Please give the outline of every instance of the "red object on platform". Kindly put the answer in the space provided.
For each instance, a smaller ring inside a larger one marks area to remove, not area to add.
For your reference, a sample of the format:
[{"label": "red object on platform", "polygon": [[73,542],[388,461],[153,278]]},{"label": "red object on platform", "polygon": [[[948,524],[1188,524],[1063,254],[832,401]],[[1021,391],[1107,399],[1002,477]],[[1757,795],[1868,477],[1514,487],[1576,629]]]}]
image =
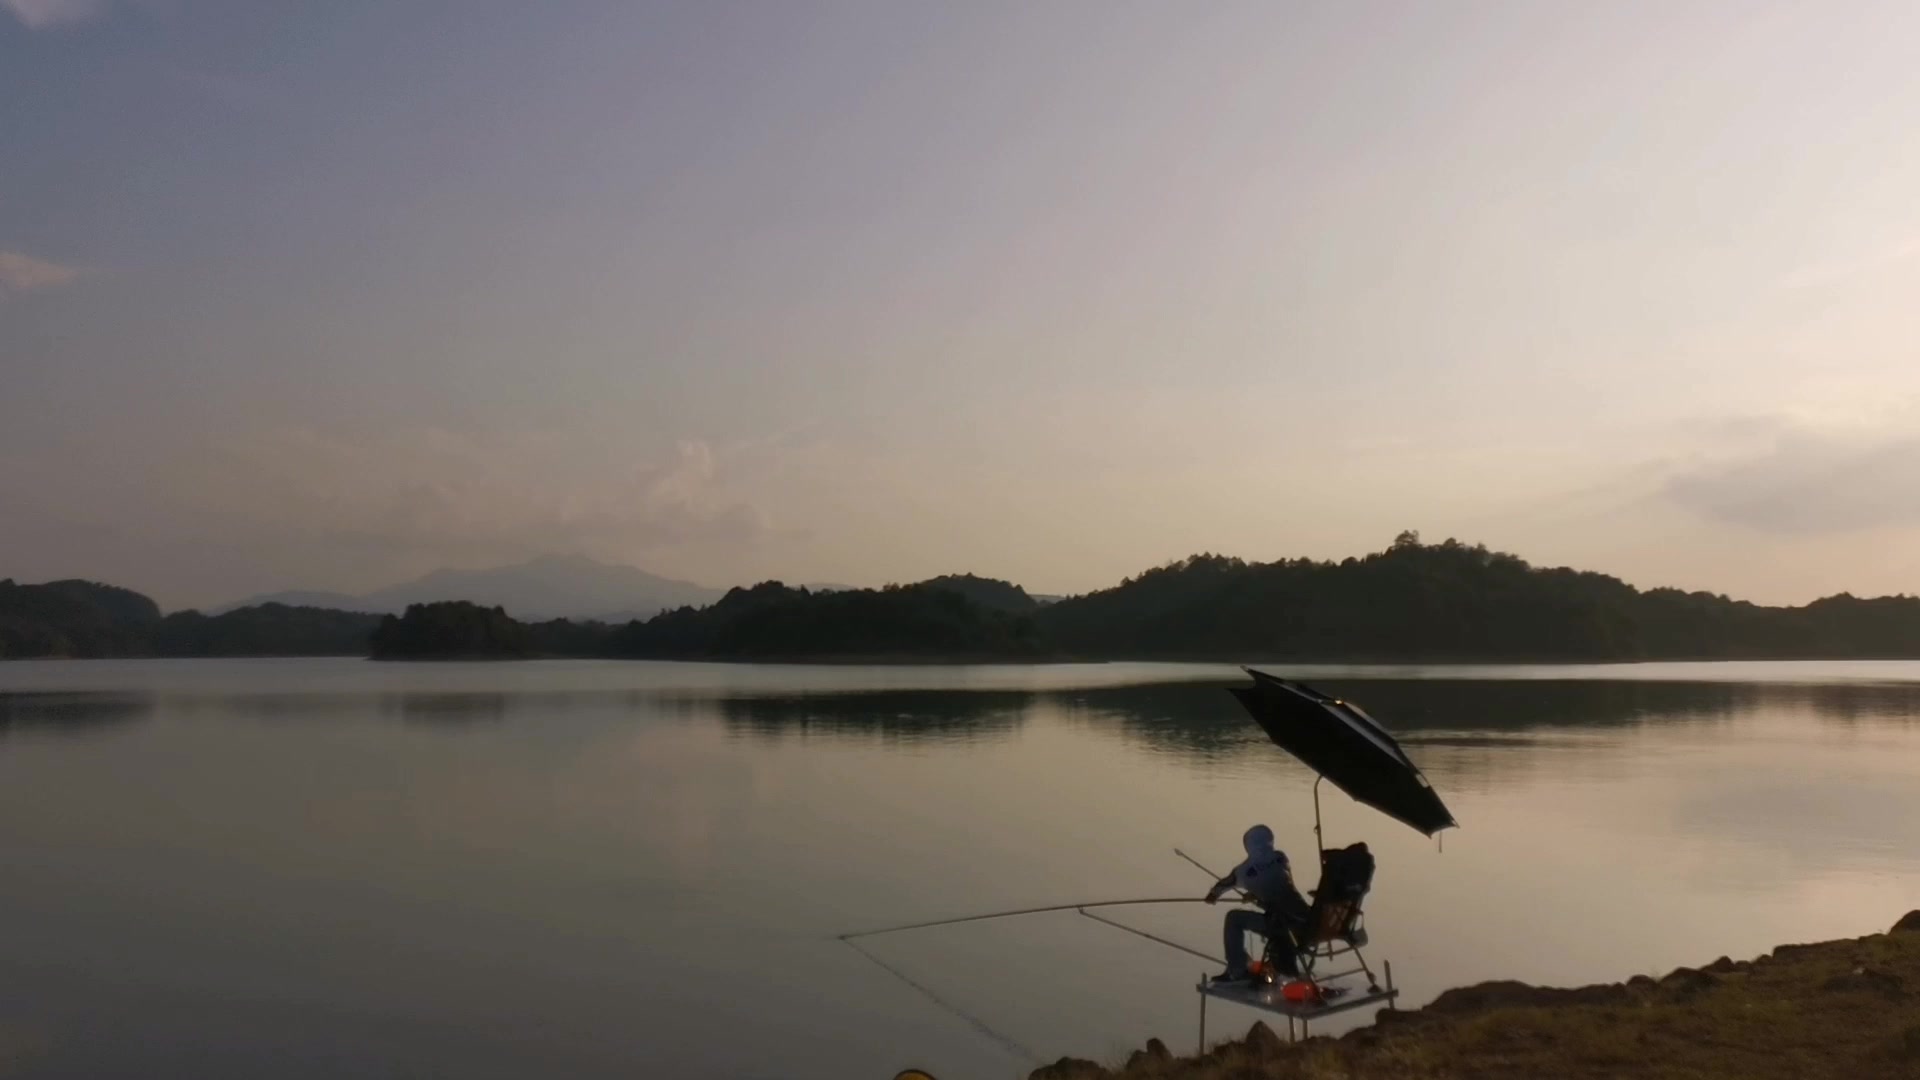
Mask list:
[{"label": "red object on platform", "polygon": [[1318,986],[1310,981],[1296,980],[1286,983],[1282,990],[1283,997],[1288,1001],[1298,1003],[1320,1003],[1324,998]]}]

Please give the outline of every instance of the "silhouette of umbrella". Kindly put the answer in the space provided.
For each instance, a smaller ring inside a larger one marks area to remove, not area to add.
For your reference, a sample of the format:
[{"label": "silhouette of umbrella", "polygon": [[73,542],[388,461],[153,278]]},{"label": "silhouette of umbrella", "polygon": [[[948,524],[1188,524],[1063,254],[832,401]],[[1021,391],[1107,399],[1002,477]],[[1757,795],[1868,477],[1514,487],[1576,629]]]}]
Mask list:
[{"label": "silhouette of umbrella", "polygon": [[[1354,798],[1429,836],[1457,823],[1419,770],[1389,733],[1354,703],[1340,700],[1303,684],[1246,668],[1254,680],[1253,686],[1229,688],[1273,742]],[[1315,785],[1316,838],[1320,835],[1318,779]]]}]

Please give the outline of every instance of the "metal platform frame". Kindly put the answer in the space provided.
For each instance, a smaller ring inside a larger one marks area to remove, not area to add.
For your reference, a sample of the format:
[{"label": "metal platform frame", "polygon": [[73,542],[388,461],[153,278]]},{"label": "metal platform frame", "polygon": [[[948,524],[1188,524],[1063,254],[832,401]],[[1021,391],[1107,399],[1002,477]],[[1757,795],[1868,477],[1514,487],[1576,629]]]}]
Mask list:
[{"label": "metal platform frame", "polygon": [[[1288,1042],[1310,1037],[1309,1024],[1316,1019],[1377,1004],[1392,1009],[1399,993],[1393,986],[1391,963],[1386,961],[1383,965],[1385,987],[1373,985],[1367,991],[1316,1004],[1294,1002],[1284,999],[1282,985],[1250,982],[1214,983],[1203,973],[1196,988],[1199,995],[1199,1053],[1206,1053],[1206,1023],[1207,1001],[1210,997],[1285,1016],[1288,1023]],[[1340,974],[1356,974],[1362,969]]]}]

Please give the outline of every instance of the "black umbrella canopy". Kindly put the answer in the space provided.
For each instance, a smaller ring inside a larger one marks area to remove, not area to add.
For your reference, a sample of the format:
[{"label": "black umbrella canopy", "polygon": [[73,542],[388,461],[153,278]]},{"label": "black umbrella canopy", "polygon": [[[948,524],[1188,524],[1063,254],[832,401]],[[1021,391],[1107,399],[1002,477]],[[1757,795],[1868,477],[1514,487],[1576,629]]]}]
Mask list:
[{"label": "black umbrella canopy", "polygon": [[1299,683],[1245,668],[1254,680],[1253,686],[1229,688],[1273,742],[1358,801],[1366,803],[1428,836],[1458,824],[1421,773],[1389,733],[1359,707]]}]

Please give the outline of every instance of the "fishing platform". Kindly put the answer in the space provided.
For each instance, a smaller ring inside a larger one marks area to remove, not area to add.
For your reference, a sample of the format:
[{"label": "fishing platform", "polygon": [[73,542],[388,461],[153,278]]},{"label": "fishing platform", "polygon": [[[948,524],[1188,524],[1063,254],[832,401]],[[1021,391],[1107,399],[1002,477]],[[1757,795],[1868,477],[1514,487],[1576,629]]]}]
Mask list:
[{"label": "fishing platform", "polygon": [[1316,996],[1301,1000],[1290,999],[1286,994],[1287,984],[1247,981],[1226,983],[1214,982],[1203,973],[1196,988],[1199,996],[1199,1045],[1203,1053],[1206,1046],[1207,1000],[1211,998],[1287,1017],[1289,1042],[1310,1037],[1310,1023],[1330,1016],[1375,1005],[1391,1009],[1400,992],[1393,986],[1391,963],[1383,965],[1384,985],[1371,985],[1363,991],[1347,991],[1324,980],[1309,984],[1315,987]]}]

